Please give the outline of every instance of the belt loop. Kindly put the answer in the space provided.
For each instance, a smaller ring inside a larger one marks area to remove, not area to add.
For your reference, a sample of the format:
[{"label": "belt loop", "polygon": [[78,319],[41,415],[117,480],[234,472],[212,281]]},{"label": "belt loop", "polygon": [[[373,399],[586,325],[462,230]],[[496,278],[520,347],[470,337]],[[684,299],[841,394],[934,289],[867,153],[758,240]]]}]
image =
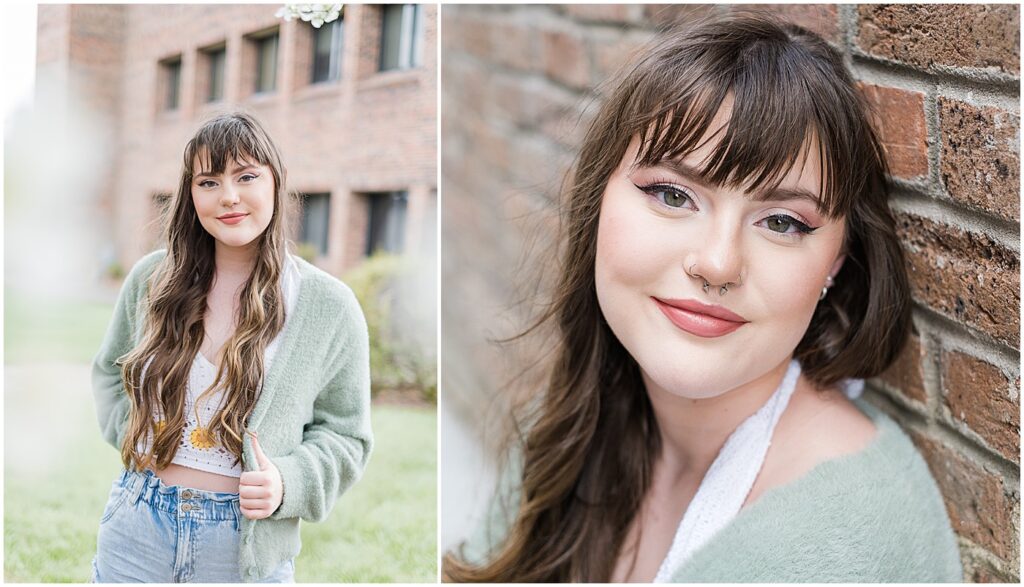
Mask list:
[{"label": "belt loop", "polygon": [[128,479],[128,484],[127,489],[129,493],[129,498],[133,506],[138,503],[142,487],[144,481],[138,473],[134,471],[127,471]]}]

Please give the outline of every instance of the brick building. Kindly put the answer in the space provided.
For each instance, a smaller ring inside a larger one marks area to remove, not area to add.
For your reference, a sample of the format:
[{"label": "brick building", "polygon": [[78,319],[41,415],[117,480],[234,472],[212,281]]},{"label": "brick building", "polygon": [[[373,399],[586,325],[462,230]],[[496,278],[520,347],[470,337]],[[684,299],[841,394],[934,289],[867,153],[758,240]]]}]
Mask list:
[{"label": "brick building", "polygon": [[[868,382],[866,397],[902,424],[924,455],[941,490],[959,542],[967,581],[1019,581],[1020,555],[1020,184],[1019,89],[1020,85],[1019,6],[1005,5],[767,5],[760,7],[818,32],[843,54],[850,69],[878,110],[882,140],[892,162],[893,208],[907,256],[913,296],[913,335],[900,361],[885,374]],[[508,350],[488,342],[517,332],[522,324],[508,324],[521,298],[514,286],[524,280],[516,270],[526,251],[547,229],[530,219],[549,219],[563,178],[611,74],[662,27],[681,19],[735,9],[727,5],[679,5],[459,6],[443,7],[442,129],[444,140],[442,167],[445,180],[443,283],[445,438],[493,437],[492,428],[480,425],[495,394],[517,380],[515,368],[502,369]],[[454,493],[473,485],[454,470],[476,455],[451,455],[445,442],[443,486],[443,532],[466,522],[456,518],[466,507]],[[442,541],[451,546],[458,537],[448,534]]]},{"label": "brick building", "polygon": [[42,76],[63,83],[68,99],[99,121],[114,156],[97,203],[103,211],[100,231],[109,235],[111,258],[126,268],[155,245],[159,231],[154,224],[161,206],[176,188],[184,145],[201,123],[217,113],[241,108],[257,116],[277,143],[288,171],[288,188],[300,193],[304,205],[291,235],[320,266],[336,274],[355,265],[372,250],[433,252],[436,199],[436,68],[437,12],[435,5],[347,5],[341,18],[318,29],[300,20],[286,22],[274,15],[279,5],[39,5],[37,65]]}]

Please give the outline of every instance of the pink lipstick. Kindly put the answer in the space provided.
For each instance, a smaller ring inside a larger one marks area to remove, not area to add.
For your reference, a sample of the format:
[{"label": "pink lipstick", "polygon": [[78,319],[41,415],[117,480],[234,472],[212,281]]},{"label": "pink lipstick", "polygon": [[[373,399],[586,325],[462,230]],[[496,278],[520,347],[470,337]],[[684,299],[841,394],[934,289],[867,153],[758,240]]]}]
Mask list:
[{"label": "pink lipstick", "polygon": [[233,225],[238,224],[249,215],[245,213],[230,213],[232,214],[227,214],[217,217],[217,219],[226,224]]},{"label": "pink lipstick", "polygon": [[677,327],[691,334],[706,338],[714,338],[733,332],[748,322],[745,318],[722,307],[704,304],[695,300],[661,299],[652,296],[652,299],[667,318]]}]

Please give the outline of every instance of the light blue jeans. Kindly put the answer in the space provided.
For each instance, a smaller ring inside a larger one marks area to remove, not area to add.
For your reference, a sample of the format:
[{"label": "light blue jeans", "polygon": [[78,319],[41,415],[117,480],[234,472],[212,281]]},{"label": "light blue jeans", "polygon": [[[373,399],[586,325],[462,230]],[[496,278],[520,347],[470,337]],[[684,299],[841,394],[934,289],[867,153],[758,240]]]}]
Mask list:
[{"label": "light blue jeans", "polygon": [[[114,482],[100,524],[93,567],[92,583],[140,582],[145,583],[173,583],[182,582],[227,583],[244,582],[239,573],[239,541],[241,517],[238,494],[207,491],[166,485],[150,471],[142,473],[123,471],[119,479]],[[288,560],[261,582],[269,583],[294,583],[294,559]]]}]

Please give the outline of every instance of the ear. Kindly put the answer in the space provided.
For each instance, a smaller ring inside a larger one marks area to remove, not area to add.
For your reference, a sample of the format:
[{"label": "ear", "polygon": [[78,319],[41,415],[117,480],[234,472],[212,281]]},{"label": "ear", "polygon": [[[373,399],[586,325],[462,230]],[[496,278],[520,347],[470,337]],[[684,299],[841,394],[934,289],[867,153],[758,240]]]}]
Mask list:
[{"label": "ear", "polygon": [[830,277],[834,278],[840,270],[844,262],[846,257],[845,253],[840,254],[834,262],[829,272]]}]

